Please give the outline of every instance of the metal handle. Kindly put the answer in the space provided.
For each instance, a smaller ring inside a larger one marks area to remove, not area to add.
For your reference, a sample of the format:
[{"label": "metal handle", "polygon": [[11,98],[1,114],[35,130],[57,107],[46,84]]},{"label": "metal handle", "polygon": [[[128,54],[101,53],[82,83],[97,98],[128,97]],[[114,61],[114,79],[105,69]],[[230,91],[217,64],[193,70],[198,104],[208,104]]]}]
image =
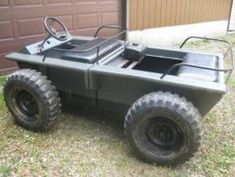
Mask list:
[{"label": "metal handle", "polygon": [[184,66],[196,68],[209,70],[211,71],[226,72],[224,73],[231,72],[231,69],[222,69],[212,68],[206,67],[195,65],[188,64],[184,63],[178,63],[180,64],[176,64],[170,67],[161,77],[162,80],[166,75],[168,75],[175,69],[179,67]]},{"label": "metal handle", "polygon": [[232,46],[228,41],[219,39],[212,38],[202,37],[195,36],[191,36],[187,38],[186,38],[184,42],[181,44],[180,49],[182,49],[189,40],[194,39],[198,39],[202,40],[213,41],[223,43],[227,45],[228,46],[224,56],[224,58],[227,58],[229,52],[231,54],[232,68],[229,68],[233,70],[235,65],[233,53]]},{"label": "metal handle", "polygon": [[78,53],[76,52],[80,53],[84,53],[89,52],[95,49],[96,49],[97,54],[96,52],[97,57],[96,55],[96,60],[98,60],[99,59],[100,47],[102,45],[120,36],[128,31],[129,30],[124,30],[119,33],[113,36],[108,38],[100,43],[90,48],[83,50],[70,50],[66,49],[54,48],[54,49],[59,51],[66,52],[68,51],[74,53]]},{"label": "metal handle", "polygon": [[54,49],[59,51],[66,52],[68,51],[74,53],[78,52],[79,53],[85,53],[93,50],[96,49],[102,45],[118,37],[126,32],[127,31],[123,31],[119,33],[114,36],[113,36],[109,38],[108,38],[100,43],[94,46],[87,49],[81,50],[75,50],[77,49],[73,50],[66,49],[54,48]]},{"label": "metal handle", "polygon": [[100,27],[99,27],[96,32],[94,36],[94,38],[96,38],[101,30],[105,28],[114,29],[119,29],[124,31],[128,30],[126,28],[119,26],[109,26],[105,25]]},{"label": "metal handle", "polygon": [[226,73],[229,72],[229,74],[226,80],[226,84],[227,83],[234,69],[234,60],[233,56],[232,45],[227,41],[218,39],[203,37],[194,36],[190,36],[181,44],[180,49],[182,49],[189,40],[193,39],[197,39],[211,41],[220,42],[226,44],[228,47],[224,56],[224,58],[227,58],[229,52],[231,55],[232,67],[230,68],[223,69],[213,68],[205,67],[196,65],[192,65],[184,63],[176,64],[170,67],[161,77],[162,80],[166,75],[168,75],[175,69],[181,66],[185,66],[190,67],[204,69],[213,71],[224,72]]}]

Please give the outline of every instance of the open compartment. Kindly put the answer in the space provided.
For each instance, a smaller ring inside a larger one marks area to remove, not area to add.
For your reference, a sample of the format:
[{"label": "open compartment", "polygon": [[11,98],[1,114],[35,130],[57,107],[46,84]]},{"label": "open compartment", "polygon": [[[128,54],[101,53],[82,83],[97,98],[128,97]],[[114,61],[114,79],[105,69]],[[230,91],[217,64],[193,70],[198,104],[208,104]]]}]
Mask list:
[{"label": "open compartment", "polygon": [[[168,50],[162,49],[155,49],[147,48],[144,56],[142,59],[138,61],[126,59],[125,56],[122,55],[114,59],[110,62],[105,64],[105,65],[110,66],[122,68],[142,71],[158,73],[162,74],[166,72],[169,68],[177,64],[182,63],[187,53],[178,51],[170,52]],[[173,75],[177,75],[179,68],[176,68],[176,69],[169,74]]]},{"label": "open compartment", "polygon": [[[139,63],[134,67],[131,69],[138,70],[151,72],[158,73],[165,73],[168,69],[174,65],[182,62],[182,60],[176,60],[165,57],[151,56],[145,56],[145,58]],[[176,69],[170,74],[175,75],[176,75],[178,70],[179,69]]]}]

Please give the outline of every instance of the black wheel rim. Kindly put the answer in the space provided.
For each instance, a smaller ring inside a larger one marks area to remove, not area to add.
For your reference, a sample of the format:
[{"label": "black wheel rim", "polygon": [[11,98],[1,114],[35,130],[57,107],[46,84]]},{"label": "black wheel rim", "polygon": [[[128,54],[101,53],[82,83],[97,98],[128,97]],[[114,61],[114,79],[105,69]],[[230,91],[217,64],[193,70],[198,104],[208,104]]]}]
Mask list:
[{"label": "black wheel rim", "polygon": [[156,145],[164,148],[168,148],[172,146],[177,143],[178,134],[177,130],[175,126],[172,122],[167,120],[163,121],[164,120],[161,120],[157,121],[153,121],[149,127],[149,130],[146,132],[149,134],[147,134],[149,141]]},{"label": "black wheel rim", "polygon": [[29,92],[25,90],[21,89],[18,89],[13,91],[12,102],[15,110],[22,115],[21,118],[22,119],[25,121],[31,122],[35,122],[38,118],[39,111],[39,107],[37,102],[34,96]]},{"label": "black wheel rim", "polygon": [[184,148],[185,142],[185,138],[183,132],[175,122],[171,119],[164,117],[157,117],[153,118],[144,124],[143,125],[144,129],[140,132],[139,136],[144,138],[140,138],[140,141],[152,152],[159,155],[164,156],[170,155],[172,153],[176,153],[180,151]]}]

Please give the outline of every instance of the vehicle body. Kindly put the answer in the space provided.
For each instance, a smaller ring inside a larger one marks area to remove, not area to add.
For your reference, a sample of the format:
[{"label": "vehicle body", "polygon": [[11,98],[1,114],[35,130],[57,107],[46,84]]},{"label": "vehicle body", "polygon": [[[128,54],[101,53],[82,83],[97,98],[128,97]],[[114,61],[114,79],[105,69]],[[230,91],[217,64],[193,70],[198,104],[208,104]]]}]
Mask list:
[{"label": "vehicle body", "polygon": [[[159,91],[180,95],[192,103],[198,110],[201,116],[205,116],[221,99],[226,92],[226,87],[225,72],[231,72],[233,68],[225,69],[224,64],[225,55],[203,52],[198,52],[180,49],[170,49],[152,46],[146,46],[114,39],[125,32],[123,31],[113,38],[109,38],[100,42],[96,45],[92,44],[87,46],[86,45],[97,39],[97,35],[103,27],[97,31],[95,37],[70,36],[64,41],[60,41],[50,36],[44,41],[27,46],[21,51],[12,53],[6,56],[9,60],[16,61],[20,69],[33,69],[45,75],[55,86],[59,92],[74,96],[76,95],[83,98],[84,104],[91,104],[95,106],[101,105],[105,103],[109,103],[109,109],[113,109],[119,112],[118,105],[126,112],[135,101],[147,94]],[[112,46],[102,55],[101,45],[107,47]],[[228,52],[232,51],[229,45]],[[43,42],[44,47],[40,47]],[[216,42],[225,42],[218,40]],[[85,45],[86,47],[80,48]]]},{"label": "vehicle body", "polygon": [[[6,58],[17,62],[20,67],[24,68],[24,66],[40,71],[47,76],[55,85],[58,90],[65,92],[87,97],[94,99],[94,103],[99,103],[99,101],[107,101],[120,104],[123,104],[129,107],[132,103],[140,97],[148,93],[158,90],[163,90],[177,93],[185,97],[192,102],[200,111],[202,115],[204,115],[209,112],[212,107],[217,103],[226,92],[226,86],[223,72],[218,73],[218,80],[214,82],[186,77],[180,77],[176,75],[169,75],[162,79],[161,78],[162,74],[171,66],[182,61],[185,56],[189,53],[200,54],[194,51],[171,49],[167,49],[156,47],[147,47],[146,56],[139,65],[133,68],[119,67],[124,59],[121,55],[122,55],[124,48],[120,51],[114,52],[111,57],[113,59],[110,63],[98,64],[82,63],[65,59],[61,59],[61,55],[58,55],[58,51],[54,51],[53,48],[48,51],[46,60],[42,61],[43,56],[26,54],[24,52],[12,53],[6,56]],[[92,38],[77,36],[72,38],[68,41],[60,43],[61,47],[68,42],[78,43],[92,40]],[[222,55],[206,53],[200,55],[216,56],[219,61],[219,68],[224,70],[224,59]],[[148,72],[148,67],[145,72],[141,67],[146,63],[149,59],[151,63],[155,68],[149,68],[153,71]],[[156,54],[152,54],[153,50]]]}]

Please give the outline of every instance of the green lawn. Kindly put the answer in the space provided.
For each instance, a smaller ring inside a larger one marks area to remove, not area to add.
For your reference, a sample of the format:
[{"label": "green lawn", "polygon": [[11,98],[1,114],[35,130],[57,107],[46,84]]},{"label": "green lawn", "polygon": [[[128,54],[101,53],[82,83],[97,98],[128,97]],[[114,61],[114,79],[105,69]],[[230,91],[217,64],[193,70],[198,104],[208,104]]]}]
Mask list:
[{"label": "green lawn", "polygon": [[1,88],[4,83],[6,78],[7,77],[2,76],[0,76],[0,86]]},{"label": "green lawn", "polygon": [[[98,113],[94,111],[78,108],[61,114],[60,118],[51,131],[45,133],[35,133],[25,130],[14,124],[11,116],[4,105],[2,93],[0,93],[0,176],[64,176],[128,176],[136,176],[150,177],[159,176],[166,177],[170,176],[175,177],[227,176],[235,175],[235,120],[235,74],[233,73],[232,78],[229,82],[229,88],[228,92],[220,103],[203,120],[205,133],[203,145],[194,158],[184,164],[174,168],[157,166],[142,162],[136,159],[123,133],[123,119],[110,113]],[[195,47],[201,47],[201,45],[192,43]]]}]

